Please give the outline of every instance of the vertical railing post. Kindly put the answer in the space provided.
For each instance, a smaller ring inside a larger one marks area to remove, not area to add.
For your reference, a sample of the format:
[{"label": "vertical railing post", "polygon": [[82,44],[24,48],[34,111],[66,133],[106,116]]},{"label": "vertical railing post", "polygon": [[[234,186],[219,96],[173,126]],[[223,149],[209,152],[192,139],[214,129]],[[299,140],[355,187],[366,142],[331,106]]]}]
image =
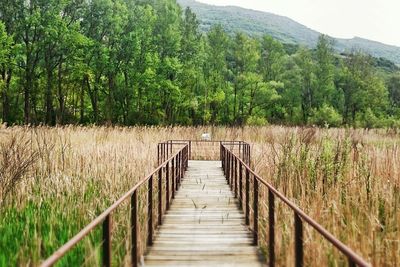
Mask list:
[{"label": "vertical railing post", "polygon": [[165,154],[163,162],[167,160],[166,159],[168,158],[168,148],[167,143],[164,143],[164,154]]},{"label": "vertical railing post", "polygon": [[162,143],[161,146],[161,151],[162,159],[160,163],[160,164],[165,161],[165,150],[164,152],[165,147],[165,143]]},{"label": "vertical railing post", "polygon": [[223,153],[222,146],[222,142],[220,142],[220,158],[222,169],[225,175],[224,168],[224,164]]},{"label": "vertical railing post", "polygon": [[158,174],[158,225],[161,225],[162,223],[162,168],[160,168]]},{"label": "vertical railing post", "polygon": [[185,151],[185,161],[186,159],[185,171],[187,171],[189,162],[189,148],[190,147],[186,146]]},{"label": "vertical railing post", "polygon": [[182,173],[183,157],[183,155],[182,150],[179,154],[179,187],[180,187],[183,174]]},{"label": "vertical railing post", "polygon": [[253,225],[254,241],[254,245],[258,245],[258,191],[259,193],[258,179],[254,174],[253,176],[253,187],[254,185],[253,192]]},{"label": "vertical railing post", "polygon": [[303,265],[303,224],[300,216],[295,212],[294,211],[295,240],[295,266],[298,267],[302,267]]},{"label": "vertical railing post", "polygon": [[176,163],[175,169],[176,173],[175,178],[175,191],[178,191],[179,187],[179,152],[176,157],[176,160],[175,165]]},{"label": "vertical railing post", "polygon": [[248,156],[247,154],[248,160],[248,166],[251,167],[251,149],[249,144],[248,146]]},{"label": "vertical railing post", "polygon": [[169,162],[167,162],[166,167],[166,208],[168,211],[170,204],[170,177],[169,177],[170,175]]},{"label": "vertical railing post", "polygon": [[224,167],[225,170],[224,171],[225,177],[227,177],[228,163],[227,164],[228,160],[227,151],[225,147],[223,148],[224,158],[224,162],[225,160]]},{"label": "vertical railing post", "polygon": [[249,169],[246,168],[246,202],[245,219],[246,225],[249,225],[250,223],[250,202],[249,198],[250,194],[250,174]]},{"label": "vertical railing post", "polygon": [[183,163],[182,150],[179,154],[179,168],[178,166],[179,172],[179,177],[178,175],[179,181],[178,179],[179,183],[179,188],[181,184],[182,174],[182,167]]},{"label": "vertical railing post", "polygon": [[348,261],[348,266],[351,267],[356,267],[356,264],[349,256]]},{"label": "vertical railing post", "polygon": [[244,144],[243,149],[243,160],[247,165],[247,144]]},{"label": "vertical railing post", "polygon": [[242,149],[242,159],[245,164],[247,164],[246,155],[246,144],[243,144]]},{"label": "vertical railing post", "polygon": [[103,267],[111,267],[111,233],[112,221],[111,214],[109,214],[105,219],[103,222]]},{"label": "vertical railing post", "polygon": [[268,200],[269,220],[269,266],[274,267],[275,263],[275,212],[275,205],[274,203],[275,197],[272,191],[269,188],[268,193]]},{"label": "vertical railing post", "polygon": [[138,205],[137,204],[137,190],[135,190],[132,195],[131,198],[131,239],[132,237],[131,243],[132,241],[131,248],[131,259],[132,267],[137,267],[138,259],[138,222],[137,213],[138,215],[137,209]]},{"label": "vertical railing post", "polygon": [[193,142],[189,141],[189,159],[192,160],[192,143]]},{"label": "vertical railing post", "polygon": [[227,148],[225,146],[225,151],[226,163],[226,167],[225,165],[226,171],[226,177],[228,181],[229,175],[229,170],[230,172],[229,167],[230,167],[229,164],[230,164],[229,161],[229,152]]},{"label": "vertical railing post", "polygon": [[153,243],[153,175],[151,175],[148,181],[148,224],[148,228],[147,243],[150,247]]},{"label": "vertical railing post", "polygon": [[176,160],[175,156],[172,160],[171,164],[172,164],[171,168],[172,182],[172,199],[176,198],[175,197],[175,176],[176,178],[175,173],[175,158]]},{"label": "vertical railing post", "polygon": [[157,147],[157,165],[160,165],[160,144],[158,144]]},{"label": "vertical railing post", "polygon": [[164,141],[161,145],[161,156],[162,154],[160,164],[162,164],[165,160],[165,144]]},{"label": "vertical railing post", "polygon": [[230,177],[230,154],[228,150],[226,150],[227,156],[227,164],[226,169],[227,167],[226,177],[228,185],[229,185]]},{"label": "vertical railing post", "polygon": [[228,184],[231,185],[232,164],[232,155],[230,151],[228,151],[229,160],[228,165],[229,165],[228,168]]},{"label": "vertical railing post", "polygon": [[235,198],[237,198],[238,194],[238,180],[237,182],[238,176],[238,161],[236,156],[235,155],[234,166],[234,190]]},{"label": "vertical railing post", "polygon": [[222,170],[224,173],[225,175],[224,166],[224,156],[222,154],[222,143],[219,143],[219,157],[221,161],[221,164]]},{"label": "vertical railing post", "polygon": [[227,157],[225,147],[223,147],[224,161],[224,167],[223,172],[224,170],[224,175],[226,178],[227,174]]},{"label": "vertical railing post", "polygon": [[180,171],[179,182],[179,186],[180,186],[182,181],[183,175],[183,167],[184,163],[183,160],[184,162],[183,155],[183,151],[181,151],[180,156]]},{"label": "vertical railing post", "polygon": [[242,162],[239,162],[239,196],[240,202],[239,202],[241,210],[242,208],[243,210],[243,180],[242,182],[243,178],[243,169]]},{"label": "vertical railing post", "polygon": [[232,152],[230,153],[231,157],[231,163],[230,170],[231,168],[230,179],[230,185],[231,191],[233,191],[233,187],[234,173],[235,169],[234,171],[234,157]]},{"label": "vertical railing post", "polygon": [[184,174],[187,168],[187,162],[188,164],[187,157],[187,153],[186,146],[183,150],[183,156],[182,154],[183,159],[182,174],[183,177],[184,175]]},{"label": "vertical railing post", "polygon": [[[219,142],[220,145],[219,146],[220,158],[221,163],[222,161],[222,142]],[[222,162],[222,166],[223,168],[223,164]]]},{"label": "vertical railing post", "polygon": [[247,148],[247,153],[246,157],[247,157],[248,166],[250,167],[250,146],[248,143]]},{"label": "vertical railing post", "polygon": [[167,158],[168,152],[167,145],[168,144],[164,143],[164,157],[163,161],[164,163]]}]

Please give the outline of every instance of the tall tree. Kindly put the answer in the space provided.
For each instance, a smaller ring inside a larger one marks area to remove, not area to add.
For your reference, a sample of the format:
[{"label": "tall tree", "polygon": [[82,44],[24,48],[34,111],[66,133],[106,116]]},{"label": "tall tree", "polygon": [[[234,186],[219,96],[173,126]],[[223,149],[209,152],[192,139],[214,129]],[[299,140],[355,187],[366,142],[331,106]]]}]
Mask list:
[{"label": "tall tree", "polygon": [[11,37],[7,33],[4,25],[0,20],[0,73],[1,77],[0,82],[0,94],[2,109],[2,122],[9,122],[10,110],[9,92],[12,75],[13,67],[13,41]]},{"label": "tall tree", "polygon": [[310,51],[309,51],[301,47],[295,57],[296,63],[300,67],[301,83],[301,95],[302,101],[301,105],[303,121],[304,124],[307,124],[310,116],[312,108],[315,106],[315,96],[314,89],[315,83],[314,64]]},{"label": "tall tree", "polygon": [[189,122],[181,118],[181,122],[186,122],[198,124],[201,122],[201,117],[199,118],[197,111],[199,103],[202,99],[198,99],[204,89],[204,84],[203,65],[205,61],[205,53],[204,51],[205,41],[199,29],[200,24],[195,14],[190,8],[186,8],[183,22],[182,23],[182,39],[180,58],[183,65],[182,71],[180,74],[180,79],[183,101],[181,101],[182,106],[182,110],[187,111],[188,113],[180,115],[184,117],[190,117]]},{"label": "tall tree", "polygon": [[207,33],[206,60],[204,69],[204,73],[206,81],[206,86],[202,96],[203,101],[200,107],[203,111],[203,123],[216,122],[218,113],[222,113],[220,120],[225,123],[229,122],[230,108],[228,103],[223,101],[231,94],[230,85],[228,81],[228,75],[227,48],[229,44],[229,38],[223,29],[221,25],[216,25]]},{"label": "tall tree", "polygon": [[318,41],[316,49],[316,57],[315,72],[316,78],[315,99],[314,108],[318,108],[325,104],[331,103],[335,92],[334,83],[334,79],[333,50],[332,46],[331,41],[328,36],[324,35],[320,35]]},{"label": "tall tree", "polygon": [[235,123],[243,124],[244,120],[243,116],[244,114],[244,108],[243,97],[245,93],[244,91],[245,89],[240,81],[246,79],[243,76],[249,75],[256,72],[260,56],[259,44],[257,40],[249,38],[249,37],[242,33],[237,33],[235,37],[233,47],[233,51],[234,73],[236,77],[234,88],[234,109],[233,114]]},{"label": "tall tree", "polygon": [[277,80],[279,76],[283,71],[283,58],[285,54],[283,46],[280,42],[274,39],[270,36],[267,35],[263,37],[261,42],[261,46],[260,67],[265,80],[268,81]]},{"label": "tall tree", "polygon": [[342,76],[340,85],[344,95],[344,119],[346,123],[354,125],[358,114],[361,113],[361,115],[369,109],[375,116],[384,112],[388,104],[388,91],[384,84],[383,80],[376,75],[372,67],[370,57],[360,52],[356,52],[349,55],[345,61],[345,65],[343,67],[341,76]]}]

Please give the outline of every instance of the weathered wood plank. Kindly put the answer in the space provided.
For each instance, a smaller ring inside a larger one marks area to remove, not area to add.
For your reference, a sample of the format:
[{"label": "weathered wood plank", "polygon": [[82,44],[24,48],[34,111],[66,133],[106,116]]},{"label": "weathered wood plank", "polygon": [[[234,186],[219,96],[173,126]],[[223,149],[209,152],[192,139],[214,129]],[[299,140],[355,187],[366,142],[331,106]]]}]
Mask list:
[{"label": "weathered wood plank", "polygon": [[146,266],[264,266],[258,248],[252,245],[253,241],[251,232],[244,223],[244,214],[238,208],[238,202],[232,193],[222,172],[220,162],[206,161],[190,161],[188,170],[169,210],[163,218],[163,224],[156,232],[153,246],[149,247],[144,259]]}]

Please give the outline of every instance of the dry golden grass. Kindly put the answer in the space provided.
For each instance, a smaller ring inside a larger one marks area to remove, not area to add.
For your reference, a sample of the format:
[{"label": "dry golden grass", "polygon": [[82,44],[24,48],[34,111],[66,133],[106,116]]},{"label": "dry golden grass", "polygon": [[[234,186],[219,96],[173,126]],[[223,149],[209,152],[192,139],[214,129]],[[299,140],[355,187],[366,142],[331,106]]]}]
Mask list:
[{"label": "dry golden grass", "polygon": [[[258,173],[269,181],[330,232],[375,266],[396,266],[400,264],[400,213],[398,209],[400,204],[400,177],[399,136],[381,131],[300,129],[275,127],[264,130],[264,139],[253,142],[253,164]],[[329,243],[317,235],[311,227],[305,225],[305,257],[306,265],[321,266],[340,266],[346,264],[347,259],[342,257]],[[294,256],[293,243],[293,213],[280,203],[277,209],[278,231],[277,235],[278,245],[276,252],[280,266],[292,265]],[[265,222],[262,227],[264,240],[267,240],[267,226]],[[261,214],[265,216],[268,208],[264,207]],[[260,193],[267,200],[266,191]],[[265,242],[260,242],[265,246]]]},{"label": "dry golden grass", "polygon": [[[13,265],[36,265],[103,210],[155,167],[157,154],[156,142],[172,139],[199,139],[202,132],[210,132],[214,140],[244,140],[252,144],[252,163],[257,172],[283,192],[319,223],[375,266],[395,266],[400,264],[400,178],[399,135],[381,130],[307,129],[279,127],[239,128],[211,127],[139,127],[129,128],[77,127],[72,126],[60,128],[31,128],[17,127],[0,129],[0,144],[6,149],[13,135],[24,148],[29,143],[29,152],[36,157],[19,182],[0,206],[0,232],[6,233],[0,241],[0,266],[9,263]],[[318,266],[322,265],[341,266],[345,261],[327,242],[317,236],[310,227],[305,226],[305,258],[307,265]],[[277,201],[277,260],[280,266],[291,265],[293,261],[293,213]],[[130,260],[126,251],[129,247],[129,226],[128,206],[124,205],[115,215],[115,231],[113,245],[119,256],[114,263],[118,265],[127,265]],[[98,232],[84,241],[80,252],[72,253],[70,260],[77,255],[89,258],[83,265],[90,266],[99,261]],[[196,157],[210,159],[218,155],[218,146],[197,152],[200,147],[193,146],[193,153]],[[260,219],[261,234],[260,245],[265,248],[267,237],[267,220]],[[259,214],[266,219],[266,191],[260,190],[262,207]],[[146,192],[145,186],[140,192],[141,199],[145,200]],[[140,222],[146,225],[146,218],[143,214]],[[147,207],[143,204],[140,209],[144,214]],[[144,237],[146,228],[139,233]]]}]

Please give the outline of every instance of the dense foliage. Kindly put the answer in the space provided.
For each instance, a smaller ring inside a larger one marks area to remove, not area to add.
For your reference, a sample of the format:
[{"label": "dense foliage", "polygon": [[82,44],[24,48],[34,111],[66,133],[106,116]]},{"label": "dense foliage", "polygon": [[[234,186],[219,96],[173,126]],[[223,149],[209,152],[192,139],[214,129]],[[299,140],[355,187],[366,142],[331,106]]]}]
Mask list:
[{"label": "dense foliage", "polygon": [[334,126],[347,125],[365,127],[396,126],[400,117],[400,72],[389,62],[375,59],[358,52],[337,56],[333,51],[330,39],[320,35],[316,49],[311,50],[291,45],[285,45],[269,36],[254,38],[240,32],[233,36],[226,33],[221,26],[214,26],[205,34],[201,33],[198,19],[190,9],[182,10],[175,0],[29,0],[2,0],[0,4],[0,66],[1,120],[9,124],[23,123],[56,125],[72,123],[121,124],[127,125],[142,124],[180,124],[184,125],[215,124],[257,125],[271,123],[294,125],[325,125]]}]

